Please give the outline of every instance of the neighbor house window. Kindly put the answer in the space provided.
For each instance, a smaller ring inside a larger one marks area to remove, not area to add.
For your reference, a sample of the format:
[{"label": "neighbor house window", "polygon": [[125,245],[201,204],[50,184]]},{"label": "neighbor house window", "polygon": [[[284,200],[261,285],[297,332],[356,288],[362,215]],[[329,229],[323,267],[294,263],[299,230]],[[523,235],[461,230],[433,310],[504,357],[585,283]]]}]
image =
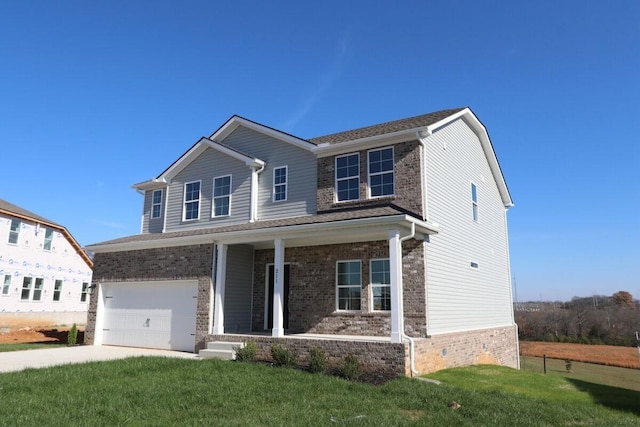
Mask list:
[{"label": "neighbor house window", "polygon": [[287,201],[287,166],[275,168],[273,172],[273,183],[274,181],[273,190],[273,201]]},{"label": "neighbor house window", "polygon": [[83,283],[82,284],[80,301],[82,302],[86,302],[88,293],[89,284],[85,282]]},{"label": "neighbor house window", "polygon": [[471,184],[471,189],[472,211],[472,217],[473,221],[477,222],[478,220],[478,199],[477,188],[476,184],[472,183]]},{"label": "neighbor house window", "polygon": [[51,251],[52,246],[53,234],[53,229],[47,228],[45,230],[45,234],[43,248],[46,251]]},{"label": "neighbor house window", "polygon": [[21,222],[18,220],[14,219],[10,221],[12,222],[11,223],[9,236],[8,243],[13,244],[17,244],[20,230]]},{"label": "neighbor house window", "polygon": [[394,194],[394,160],[393,147],[376,150],[372,150],[368,152],[368,167],[369,179],[370,197],[390,196]]},{"label": "neighbor house window", "polygon": [[162,189],[153,190],[152,197],[151,218],[160,218],[161,216],[162,199],[163,191]]},{"label": "neighbor house window", "polygon": [[183,215],[183,220],[187,221],[190,220],[196,220],[199,218],[200,196],[201,181],[195,181],[186,183],[185,184],[184,202]]},{"label": "neighbor house window", "polygon": [[8,295],[9,293],[12,277],[11,275],[4,275],[4,279],[2,289],[2,295]]},{"label": "neighbor house window", "polygon": [[41,299],[43,287],[43,283],[44,279],[42,278],[36,278],[35,283],[33,294],[33,300],[36,301],[40,301]]},{"label": "neighbor house window", "polygon": [[360,181],[359,176],[359,153],[336,157],[336,163],[335,168],[337,201],[358,200],[359,198],[359,185]]},{"label": "neighbor house window", "polygon": [[231,179],[231,174],[226,176],[218,177],[214,178],[213,187],[214,185],[213,196],[213,217],[227,216],[230,215]]},{"label": "neighbor house window", "polygon": [[21,300],[29,300],[31,291],[32,281],[33,279],[30,277],[24,277],[23,282],[21,297]]},{"label": "neighbor house window", "polygon": [[53,301],[60,301],[61,294],[62,290],[63,282],[62,280],[55,280],[53,296]]},{"label": "neighbor house window", "polygon": [[356,311],[361,309],[361,261],[339,261],[337,264],[337,275],[336,273],[337,288],[338,310]]},{"label": "neighbor house window", "polygon": [[390,268],[390,264],[388,259],[382,259],[378,260],[371,260],[370,266],[371,272],[372,306],[373,310],[378,311],[387,311],[391,310]]}]

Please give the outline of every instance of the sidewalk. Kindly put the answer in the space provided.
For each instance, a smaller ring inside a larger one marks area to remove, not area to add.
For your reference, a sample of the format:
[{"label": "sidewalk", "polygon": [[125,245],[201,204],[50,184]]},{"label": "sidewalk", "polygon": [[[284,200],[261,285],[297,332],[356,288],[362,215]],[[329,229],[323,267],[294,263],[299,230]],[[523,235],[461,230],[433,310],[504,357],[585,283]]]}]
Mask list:
[{"label": "sidewalk", "polygon": [[154,356],[173,357],[199,360],[198,354],[177,351],[111,346],[89,346],[59,347],[48,349],[38,349],[22,351],[0,352],[0,373],[5,372],[19,371],[29,368],[44,368],[58,365],[121,359],[129,357],[146,356]]}]

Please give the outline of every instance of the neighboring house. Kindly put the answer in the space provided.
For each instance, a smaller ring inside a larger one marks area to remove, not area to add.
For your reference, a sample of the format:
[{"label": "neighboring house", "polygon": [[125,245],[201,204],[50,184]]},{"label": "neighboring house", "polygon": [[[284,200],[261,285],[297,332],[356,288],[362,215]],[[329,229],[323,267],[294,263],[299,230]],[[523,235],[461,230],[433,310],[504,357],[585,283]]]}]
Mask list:
[{"label": "neighboring house", "polygon": [[506,211],[513,204],[486,130],[469,108],[458,108],[305,140],[235,115],[210,136],[202,138],[157,177],[134,186],[144,197],[141,234],[88,246],[95,254],[94,283],[99,291],[92,294],[85,342],[197,351],[212,341],[257,342],[265,359],[270,345],[276,341],[297,349],[303,359],[310,347],[321,346],[335,362],[348,351],[360,357],[369,369],[405,374],[476,363],[494,363],[518,367],[517,334],[512,308]]},{"label": "neighboring house", "polygon": [[85,324],[86,320],[93,263],[66,228],[6,201],[0,200],[0,327],[68,325],[74,323]]}]

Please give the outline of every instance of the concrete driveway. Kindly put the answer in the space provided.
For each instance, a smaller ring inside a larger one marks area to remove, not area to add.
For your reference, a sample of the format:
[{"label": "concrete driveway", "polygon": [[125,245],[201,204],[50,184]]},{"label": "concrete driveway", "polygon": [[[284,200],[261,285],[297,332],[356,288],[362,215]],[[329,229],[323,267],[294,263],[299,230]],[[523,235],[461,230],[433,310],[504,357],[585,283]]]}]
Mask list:
[{"label": "concrete driveway", "polygon": [[59,365],[120,359],[129,357],[148,356],[174,357],[198,360],[198,354],[175,351],[113,346],[76,346],[72,347],[61,347],[8,352],[0,352],[0,372],[7,372],[18,371],[29,368],[44,368]]}]

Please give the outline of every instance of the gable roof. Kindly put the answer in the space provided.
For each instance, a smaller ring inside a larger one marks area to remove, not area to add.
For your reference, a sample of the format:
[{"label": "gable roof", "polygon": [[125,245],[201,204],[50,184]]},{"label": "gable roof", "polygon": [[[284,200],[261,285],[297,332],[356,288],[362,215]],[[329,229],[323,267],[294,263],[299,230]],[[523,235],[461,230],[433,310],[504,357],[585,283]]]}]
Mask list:
[{"label": "gable roof", "polygon": [[93,262],[86,252],[82,248],[65,227],[27,210],[2,199],[0,199],[0,214],[4,214],[16,218],[41,224],[50,228],[56,229],[62,233],[76,251],[90,268],[93,268]]}]

